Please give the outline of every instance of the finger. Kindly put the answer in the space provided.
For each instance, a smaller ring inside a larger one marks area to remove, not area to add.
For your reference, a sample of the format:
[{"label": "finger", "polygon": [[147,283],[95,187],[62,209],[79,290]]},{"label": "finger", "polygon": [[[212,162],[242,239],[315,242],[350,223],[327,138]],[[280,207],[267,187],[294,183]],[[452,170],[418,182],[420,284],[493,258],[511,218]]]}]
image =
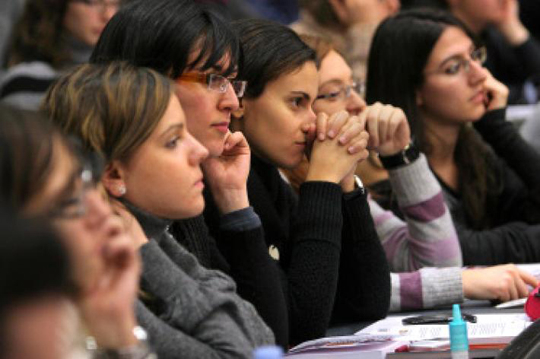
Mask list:
[{"label": "finger", "polygon": [[324,113],[320,113],[317,115],[316,124],[317,137],[320,141],[324,141],[326,138],[327,129],[328,123],[328,116]]},{"label": "finger", "polygon": [[527,287],[526,283],[522,280],[518,274],[516,274],[515,283],[516,283],[517,297],[516,299],[519,298],[527,297],[529,293],[528,287]]},{"label": "finger", "polygon": [[518,293],[518,290],[516,284],[515,277],[514,279],[512,275],[512,280],[510,284],[509,285],[508,292],[509,290],[509,300],[519,299]]},{"label": "finger", "polygon": [[379,145],[383,143],[387,140],[387,135],[389,124],[389,122],[391,118],[395,108],[392,106],[388,106],[389,105],[382,107],[382,108],[379,114],[378,123],[378,129]]},{"label": "finger", "polygon": [[537,279],[532,275],[529,273],[518,269],[518,273],[522,281],[528,285],[532,286],[533,287],[537,287],[539,283]]},{"label": "finger", "polygon": [[363,132],[365,132],[360,124],[356,121],[357,117],[351,117],[351,120],[350,124],[347,124],[347,127],[343,129],[342,133],[340,135],[339,139],[339,143],[342,145],[346,145],[349,143]]},{"label": "finger", "polygon": [[363,132],[352,141],[351,142],[347,149],[347,152],[352,155],[356,154],[366,149],[368,144],[369,138],[369,134],[365,131],[361,131]]},{"label": "finger", "polygon": [[328,129],[327,133],[328,137],[333,139],[334,138],[340,133],[343,126],[347,121],[349,117],[349,115],[347,111],[341,111],[337,113],[331,116],[331,117],[328,124]]},{"label": "finger", "polygon": [[379,107],[372,106],[366,110],[367,112],[366,123],[366,127],[369,133],[370,137],[370,142],[369,144],[371,148],[378,147],[380,143],[379,140],[379,133],[378,124],[379,126],[378,120],[380,109]]},{"label": "finger", "polygon": [[398,132],[398,129],[403,125],[406,120],[403,112],[401,109],[395,108],[395,109],[390,116],[388,123],[388,127],[386,133],[386,138],[385,136],[386,141],[396,140],[396,142],[400,143],[404,140],[396,136],[402,134],[402,132]]}]

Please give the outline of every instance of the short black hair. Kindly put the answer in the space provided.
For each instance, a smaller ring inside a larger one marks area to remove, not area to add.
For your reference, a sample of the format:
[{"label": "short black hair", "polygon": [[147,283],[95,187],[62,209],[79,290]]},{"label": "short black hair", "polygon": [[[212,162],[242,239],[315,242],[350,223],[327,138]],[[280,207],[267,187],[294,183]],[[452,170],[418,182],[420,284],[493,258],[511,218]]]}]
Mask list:
[{"label": "short black hair", "polygon": [[239,35],[243,62],[237,77],[248,82],[244,98],[256,98],[262,94],[266,85],[284,74],[290,73],[298,69],[307,62],[314,62],[318,67],[318,61],[315,51],[305,44],[295,32],[289,28],[276,22],[259,19],[248,19],[235,22],[234,27]]},{"label": "short black hair", "polygon": [[[109,21],[93,51],[90,62],[95,63],[107,63],[113,61],[126,61],[136,66],[149,67],[170,78],[176,78],[187,70],[199,68],[203,71],[212,68],[218,69],[220,73],[226,76],[236,71],[239,53],[239,46],[237,37],[227,21],[208,4],[199,3],[192,0],[135,0],[123,8]],[[226,55],[230,58],[230,65],[225,69],[220,68],[219,63]],[[193,61],[189,61],[190,55],[197,50],[201,52]]]}]

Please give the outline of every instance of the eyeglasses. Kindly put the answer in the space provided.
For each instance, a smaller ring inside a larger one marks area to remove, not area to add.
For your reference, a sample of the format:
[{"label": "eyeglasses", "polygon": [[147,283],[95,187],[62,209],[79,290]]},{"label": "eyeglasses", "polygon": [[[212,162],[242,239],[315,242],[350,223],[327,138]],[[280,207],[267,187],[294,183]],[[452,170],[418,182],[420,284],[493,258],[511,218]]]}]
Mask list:
[{"label": "eyeglasses", "polygon": [[471,66],[471,61],[473,61],[480,65],[483,65],[487,59],[487,49],[484,47],[479,47],[472,51],[469,56],[469,59],[461,58],[456,58],[449,61],[443,68],[431,71],[425,73],[425,75],[437,74],[454,75],[460,73],[469,73]]},{"label": "eyeglasses", "polygon": [[85,215],[87,210],[85,198],[88,192],[96,188],[96,186],[100,179],[100,171],[93,168],[93,164],[85,163],[73,182],[74,184],[75,190],[71,189],[72,193],[64,199],[59,200],[52,210],[48,212],[49,217],[56,219],[71,219],[78,218]]},{"label": "eyeglasses", "polygon": [[208,89],[221,93],[225,93],[230,85],[231,85],[237,97],[240,98],[244,96],[247,85],[247,81],[242,81],[230,79],[220,75],[215,74],[195,73],[187,73],[179,76],[176,80],[178,81],[197,82],[207,84]]},{"label": "eyeglasses", "polygon": [[319,100],[322,99],[330,101],[341,101],[346,99],[350,97],[352,89],[363,98],[365,94],[365,81],[361,80],[354,80],[351,85],[342,87],[335,91],[324,94],[321,94],[316,97],[315,100]]},{"label": "eyeglasses", "polygon": [[76,2],[83,3],[96,9],[102,12],[106,10],[110,7],[111,8],[116,9],[116,10],[120,8],[122,1],[123,0],[71,0],[72,2]]}]

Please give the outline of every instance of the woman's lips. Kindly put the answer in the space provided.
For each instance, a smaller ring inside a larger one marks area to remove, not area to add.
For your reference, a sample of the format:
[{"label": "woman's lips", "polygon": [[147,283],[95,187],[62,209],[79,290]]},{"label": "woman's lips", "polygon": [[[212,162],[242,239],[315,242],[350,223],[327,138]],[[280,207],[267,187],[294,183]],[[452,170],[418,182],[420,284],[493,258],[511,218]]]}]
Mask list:
[{"label": "woman's lips", "polygon": [[220,122],[222,123],[217,123],[212,125],[212,127],[213,127],[219,131],[223,133],[228,133],[229,129],[229,122]]}]

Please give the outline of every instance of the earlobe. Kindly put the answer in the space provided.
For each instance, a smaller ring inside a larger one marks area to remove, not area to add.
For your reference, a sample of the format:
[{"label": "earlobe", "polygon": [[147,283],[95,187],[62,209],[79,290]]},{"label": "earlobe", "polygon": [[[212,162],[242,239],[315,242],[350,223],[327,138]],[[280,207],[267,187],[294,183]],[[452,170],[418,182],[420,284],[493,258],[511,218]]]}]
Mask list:
[{"label": "earlobe", "polygon": [[115,197],[121,197],[126,194],[127,190],[124,180],[124,172],[121,167],[117,161],[114,161],[106,167],[102,177],[102,182],[104,186],[109,194]]}]

